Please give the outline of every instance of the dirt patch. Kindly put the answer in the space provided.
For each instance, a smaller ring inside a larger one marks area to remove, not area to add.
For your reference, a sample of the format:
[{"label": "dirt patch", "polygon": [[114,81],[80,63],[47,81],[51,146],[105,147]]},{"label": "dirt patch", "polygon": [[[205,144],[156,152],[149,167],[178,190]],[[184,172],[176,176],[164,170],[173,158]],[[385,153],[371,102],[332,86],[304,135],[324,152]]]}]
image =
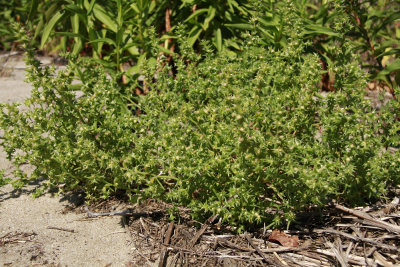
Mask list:
[{"label": "dirt patch", "polygon": [[73,212],[65,212],[66,208],[71,205],[71,201],[58,197],[54,197],[50,194],[34,199],[25,192],[19,193],[8,186],[3,189],[0,199],[0,265],[25,266],[34,264],[47,265],[58,264],[72,266],[81,266],[85,264],[93,266],[104,266],[108,264],[118,266],[130,261],[132,257],[132,247],[130,243],[130,236],[121,223],[121,219],[117,217],[110,217],[93,220],[85,220],[86,215]]}]

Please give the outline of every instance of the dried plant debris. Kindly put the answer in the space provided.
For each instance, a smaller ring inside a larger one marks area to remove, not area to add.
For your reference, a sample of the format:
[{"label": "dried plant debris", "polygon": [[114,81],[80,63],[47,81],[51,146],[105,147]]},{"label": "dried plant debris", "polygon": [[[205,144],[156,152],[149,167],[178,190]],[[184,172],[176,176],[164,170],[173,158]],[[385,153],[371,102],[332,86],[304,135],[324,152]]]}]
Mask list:
[{"label": "dried plant debris", "polygon": [[37,234],[33,232],[29,233],[23,232],[16,232],[12,233],[10,232],[0,237],[0,246],[4,246],[8,244],[24,243],[29,242],[33,242],[33,240]]},{"label": "dried plant debris", "polygon": [[[323,225],[319,224],[305,230],[295,231],[261,230],[250,233],[236,234],[228,227],[220,224],[218,216],[214,216],[201,223],[191,220],[186,209],[179,210],[180,221],[174,223],[169,220],[168,209],[172,207],[162,202],[150,201],[142,205],[131,208],[131,215],[121,216],[132,235],[132,243],[134,258],[131,266],[281,266],[400,266],[400,235],[397,230],[400,223],[399,202],[396,197],[391,203],[354,209],[350,209],[337,204],[332,210],[328,211],[329,217]],[[149,214],[149,216],[133,216],[136,214]]]},{"label": "dried plant debris", "polygon": [[274,230],[271,234],[268,239],[268,241],[278,243],[286,247],[297,247],[298,245],[298,237],[296,236],[291,236],[283,232],[278,230]]}]

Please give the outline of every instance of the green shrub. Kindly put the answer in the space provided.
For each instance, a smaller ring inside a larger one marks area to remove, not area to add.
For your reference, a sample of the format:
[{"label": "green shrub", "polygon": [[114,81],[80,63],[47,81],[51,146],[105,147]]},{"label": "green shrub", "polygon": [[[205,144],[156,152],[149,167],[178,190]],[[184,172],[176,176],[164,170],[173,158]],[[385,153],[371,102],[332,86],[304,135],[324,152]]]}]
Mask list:
[{"label": "green shrub", "polygon": [[[124,192],[134,201],[151,197],[190,207],[195,218],[219,213],[225,222],[241,227],[251,224],[265,222],[275,226],[295,219],[295,213],[309,206],[321,206],[334,199],[356,205],[381,196],[390,185],[399,183],[399,152],[392,153],[386,148],[398,145],[398,102],[393,102],[378,112],[363,98],[365,83],[362,70],[351,62],[352,51],[346,41],[336,49],[335,81],[336,93],[320,96],[318,89],[321,72],[318,56],[304,53],[308,44],[299,42],[296,35],[301,25],[294,17],[287,19],[292,32],[286,47],[281,50],[266,49],[258,38],[248,34],[244,45],[244,51],[236,56],[214,55],[206,44],[202,44],[207,56],[202,58],[191,50],[188,42],[182,41],[182,56],[175,58],[177,73],[175,77],[169,76],[170,66],[143,67],[151,91],[145,96],[138,97],[134,95],[135,86],[125,87],[116,81],[120,77],[109,77],[101,66],[87,60],[71,60],[67,69],[56,73],[54,69],[42,68],[33,58],[33,51],[28,48],[28,62],[31,66],[28,72],[28,80],[34,87],[31,98],[26,101],[24,109],[16,104],[1,106],[0,127],[3,131],[2,146],[17,167],[24,163],[32,164],[36,169],[29,176],[17,168],[15,175],[21,178],[11,182],[17,187],[42,176],[48,177],[47,186],[56,186],[65,190],[85,189],[89,199],[107,197],[118,192]],[[78,78],[83,85],[73,85],[74,78]]]},{"label": "green shrub", "polygon": [[[178,73],[175,79],[167,75],[160,76],[152,92],[142,101],[145,113],[142,118],[149,122],[149,131],[152,135],[147,135],[150,149],[149,162],[153,162],[154,168],[175,179],[174,185],[161,187],[162,197],[170,201],[190,206],[195,214],[217,213],[232,224],[272,221],[278,225],[283,217],[292,222],[295,212],[312,205],[322,205],[332,198],[354,204],[359,204],[383,194],[388,185],[399,182],[399,155],[387,152],[384,147],[395,144],[397,124],[394,120],[396,107],[389,108],[385,118],[377,114],[363,97],[365,86],[360,68],[348,62],[352,54],[338,50],[338,61],[342,65],[336,66],[336,93],[323,97],[319,95],[317,86],[321,73],[318,57],[313,55],[300,56],[304,45],[292,39],[283,51],[272,51],[252,44],[238,57],[210,56],[198,65],[193,63],[186,67],[182,60],[178,66]],[[258,43],[256,37],[248,43]],[[343,50],[348,46],[345,42]]]}]

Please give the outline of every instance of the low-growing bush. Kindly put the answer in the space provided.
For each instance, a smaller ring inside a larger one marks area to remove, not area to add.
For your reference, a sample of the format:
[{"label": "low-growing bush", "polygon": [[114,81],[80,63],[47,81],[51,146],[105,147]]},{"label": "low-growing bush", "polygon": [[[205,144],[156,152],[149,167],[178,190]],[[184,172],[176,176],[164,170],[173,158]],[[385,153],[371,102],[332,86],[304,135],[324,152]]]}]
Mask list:
[{"label": "low-growing bush", "polygon": [[[0,126],[3,131],[2,146],[17,167],[27,162],[36,168],[29,176],[17,168],[15,175],[21,178],[11,182],[16,186],[21,186],[30,180],[44,176],[48,178],[47,186],[56,186],[64,190],[84,189],[89,199],[106,198],[117,192],[125,192],[133,202],[150,197],[190,207],[196,218],[218,213],[225,222],[241,227],[257,223],[269,223],[274,226],[294,220],[296,212],[311,206],[321,206],[333,199],[352,204],[358,204],[381,196],[389,186],[400,182],[400,158],[398,152],[392,153],[388,148],[398,145],[398,102],[393,101],[378,113],[364,97],[365,80],[359,67],[351,63],[351,49],[345,41],[336,49],[337,65],[333,66],[336,92],[324,96],[319,94],[318,83],[322,72],[318,56],[304,53],[308,44],[299,42],[294,33],[286,48],[278,51],[263,47],[257,37],[247,36],[244,51],[236,56],[210,53],[201,59],[183,41],[181,57],[176,57],[176,75],[170,76],[170,66],[161,64],[151,69],[144,66],[150,91],[146,96],[134,96],[135,85],[124,86],[117,82],[118,77],[109,77],[101,66],[87,60],[71,61],[66,70],[57,72],[53,69],[40,67],[29,48],[28,80],[35,88],[23,108],[15,104],[2,106]],[[83,83],[79,87],[72,82],[77,78]],[[205,51],[209,51],[207,44],[203,44]],[[294,29],[300,25],[292,24]]]},{"label": "low-growing bush", "polygon": [[[195,214],[217,213],[231,223],[272,222],[278,225],[283,217],[291,222],[295,217],[295,212],[312,205],[323,205],[333,198],[356,205],[382,195],[390,184],[399,183],[399,153],[389,153],[387,148],[399,142],[396,138],[398,103],[386,110],[385,116],[378,114],[364,98],[364,79],[359,67],[345,61],[350,57],[344,44],[343,50],[339,49],[337,56],[342,65],[336,66],[336,93],[320,96],[317,86],[321,73],[318,57],[313,55],[300,56],[304,45],[292,39],[287,48],[280,51],[272,51],[258,46],[249,46],[241,55],[231,58],[226,56],[210,57],[200,64],[178,64],[178,73],[175,79],[167,75],[160,76],[152,91],[142,102],[145,115],[141,117],[149,122],[149,162],[153,163],[153,169],[161,172],[169,177],[158,190],[160,196],[170,201],[189,206]],[[247,40],[251,43],[257,43],[257,38]],[[166,182],[173,182],[172,187]]]}]

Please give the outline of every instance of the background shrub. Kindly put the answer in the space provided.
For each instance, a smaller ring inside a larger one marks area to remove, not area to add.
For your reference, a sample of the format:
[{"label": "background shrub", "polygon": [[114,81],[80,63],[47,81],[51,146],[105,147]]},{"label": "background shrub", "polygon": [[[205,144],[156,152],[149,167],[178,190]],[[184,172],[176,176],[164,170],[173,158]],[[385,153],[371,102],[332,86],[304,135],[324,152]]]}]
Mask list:
[{"label": "background shrub", "polygon": [[336,61],[334,50],[338,39],[343,36],[336,31],[338,26],[345,28],[341,33],[345,35],[355,48],[354,52],[362,55],[360,63],[365,71],[369,73],[368,80],[381,82],[387,86],[387,90],[394,96],[395,88],[400,84],[399,38],[400,2],[387,0],[349,1],[329,0],[325,1],[303,0],[287,1],[253,0],[240,1],[182,0],[167,1],[163,0],[90,0],[31,0],[1,1],[2,8],[0,19],[0,48],[9,49],[15,45],[15,34],[10,27],[10,22],[19,22],[29,27],[37,41],[35,46],[46,51],[55,53],[68,51],[75,56],[79,55],[93,57],[110,70],[127,73],[123,81],[128,82],[132,74],[141,72],[140,65],[146,59],[155,62],[160,54],[152,54],[152,46],[147,45],[151,34],[151,27],[155,28],[157,43],[162,52],[168,55],[181,52],[174,31],[179,24],[186,27],[189,44],[201,53],[200,40],[208,40],[217,51],[232,54],[240,52],[243,48],[241,35],[248,30],[256,32],[266,46],[276,49],[280,49],[286,46],[288,37],[286,27],[287,11],[294,6],[296,14],[303,19],[304,23],[300,40],[311,40],[314,44],[306,49],[308,53],[317,53],[326,72],[322,82],[323,89],[333,91],[333,74],[329,69]]}]

